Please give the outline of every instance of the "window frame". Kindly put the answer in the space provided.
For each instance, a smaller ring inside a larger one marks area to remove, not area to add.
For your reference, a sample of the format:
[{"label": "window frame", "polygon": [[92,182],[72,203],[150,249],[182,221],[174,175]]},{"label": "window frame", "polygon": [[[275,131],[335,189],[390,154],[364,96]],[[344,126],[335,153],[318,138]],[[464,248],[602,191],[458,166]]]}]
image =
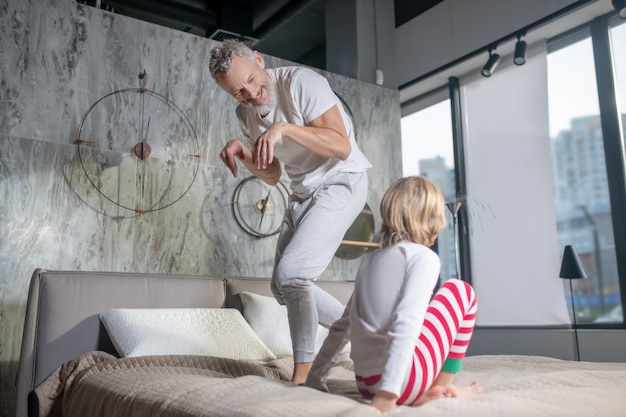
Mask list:
[{"label": "window frame", "polygon": [[[626,256],[618,256],[626,252],[626,218],[621,214],[626,212],[626,183],[625,150],[621,115],[617,101],[615,76],[612,58],[612,49],[609,29],[617,24],[626,24],[617,20],[615,14],[611,13],[594,19],[564,33],[548,39],[547,43],[548,53],[570,45],[585,37],[590,36],[592,43],[603,140],[614,236],[618,277],[623,315],[626,303]],[[401,104],[402,117],[448,98],[451,103],[451,116],[455,170],[455,183],[457,195],[466,195],[466,178],[463,124],[463,102],[461,96],[459,79],[451,76],[446,84]],[[461,276],[471,283],[472,277],[469,236],[466,231],[468,224],[467,212],[463,210],[459,216],[459,235]],[[577,328],[586,329],[626,329],[626,321],[623,317],[622,323],[589,323],[577,324]],[[549,328],[552,326],[528,326],[534,328]]]}]

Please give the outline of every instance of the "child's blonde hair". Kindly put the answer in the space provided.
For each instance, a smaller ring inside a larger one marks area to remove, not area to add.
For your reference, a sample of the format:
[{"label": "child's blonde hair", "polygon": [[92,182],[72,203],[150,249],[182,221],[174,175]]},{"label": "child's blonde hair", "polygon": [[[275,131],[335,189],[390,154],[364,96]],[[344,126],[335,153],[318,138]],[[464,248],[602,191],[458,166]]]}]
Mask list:
[{"label": "child's blonde hair", "polygon": [[382,247],[391,246],[403,240],[422,244],[429,247],[433,245],[440,230],[446,226],[445,201],[440,188],[432,181],[422,176],[411,176],[398,179],[386,191],[381,202],[380,208],[382,219],[382,225],[380,235],[380,242]]}]

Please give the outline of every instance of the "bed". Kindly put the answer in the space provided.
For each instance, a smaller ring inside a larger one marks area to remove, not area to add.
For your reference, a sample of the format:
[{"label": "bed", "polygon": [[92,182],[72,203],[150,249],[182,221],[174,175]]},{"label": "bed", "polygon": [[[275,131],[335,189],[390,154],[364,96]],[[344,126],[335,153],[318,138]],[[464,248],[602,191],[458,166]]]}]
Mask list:
[{"label": "bed", "polygon": [[[17,417],[36,416],[108,416],[219,417],[262,416],[372,416],[380,414],[357,394],[348,350],[332,371],[329,382],[330,393],[291,384],[289,380],[293,364],[289,352],[285,310],[271,298],[268,279],[71,271],[50,271],[38,269],[33,273],[29,293],[18,376]],[[457,379],[459,385],[478,380],[488,392],[472,399],[442,399],[414,408],[402,406],[393,414],[400,416],[449,416],[457,414],[467,417],[524,416],[626,416],[626,363],[574,362],[545,357],[513,355],[480,355],[467,357]],[[353,287],[350,282],[323,281],[318,284],[346,303]],[[323,342],[325,328],[318,329],[318,343]]]}]

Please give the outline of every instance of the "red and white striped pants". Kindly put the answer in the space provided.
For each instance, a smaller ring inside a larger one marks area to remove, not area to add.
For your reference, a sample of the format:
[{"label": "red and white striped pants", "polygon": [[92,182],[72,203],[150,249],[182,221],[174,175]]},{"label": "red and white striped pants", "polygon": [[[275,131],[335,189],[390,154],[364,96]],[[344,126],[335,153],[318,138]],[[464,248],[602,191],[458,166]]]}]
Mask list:
[{"label": "red and white striped pants", "polygon": [[[404,383],[404,388],[396,404],[411,404],[430,388],[433,382],[440,373],[446,358],[460,360],[464,358],[474,329],[477,307],[476,297],[473,288],[466,282],[456,279],[450,279],[443,284],[435,294],[428,307],[417,345],[414,350],[413,361]],[[381,379],[381,375],[363,376],[356,376],[357,386],[363,395],[370,396],[376,392]]]}]

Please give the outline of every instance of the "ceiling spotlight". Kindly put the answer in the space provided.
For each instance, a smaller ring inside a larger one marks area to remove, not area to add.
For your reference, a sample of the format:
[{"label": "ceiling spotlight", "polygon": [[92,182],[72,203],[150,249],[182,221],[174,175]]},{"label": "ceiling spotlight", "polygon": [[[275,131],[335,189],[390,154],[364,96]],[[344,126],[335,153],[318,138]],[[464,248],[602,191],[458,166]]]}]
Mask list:
[{"label": "ceiling spotlight", "polygon": [[626,0],[612,0],[612,4],[617,13],[620,18],[626,19]]},{"label": "ceiling spotlight", "polygon": [[484,66],[481,71],[481,74],[485,77],[490,77],[499,63],[501,57],[491,49],[489,51],[489,58],[487,62]]},{"label": "ceiling spotlight", "polygon": [[526,60],[526,54],[527,44],[525,41],[521,40],[521,36],[518,36],[518,40],[515,46],[514,61],[515,65],[521,65],[525,64]]}]

